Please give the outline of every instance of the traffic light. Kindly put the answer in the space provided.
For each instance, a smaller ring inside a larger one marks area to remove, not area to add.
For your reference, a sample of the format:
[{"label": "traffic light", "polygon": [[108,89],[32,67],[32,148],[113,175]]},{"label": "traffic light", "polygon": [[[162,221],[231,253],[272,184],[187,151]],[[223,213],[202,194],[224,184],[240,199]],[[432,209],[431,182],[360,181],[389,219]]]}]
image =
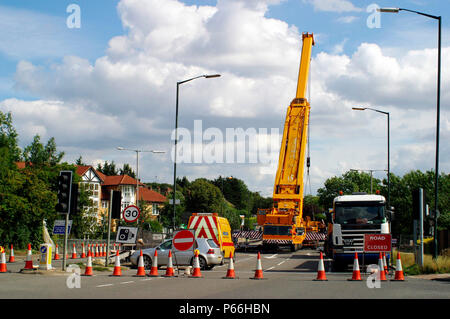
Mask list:
[{"label": "traffic light", "polygon": [[[413,220],[420,220],[420,189],[418,188],[419,189],[415,189],[412,191],[413,215],[412,213]],[[423,196],[423,200],[422,205],[423,213],[425,216],[426,210],[426,201],[427,199],[426,192],[423,188],[422,192]]]},{"label": "traffic light", "polygon": [[79,197],[78,189],[78,185],[79,184],[75,183],[73,185],[72,183],[71,196],[70,209],[70,213],[71,215],[75,215],[78,214],[80,209],[78,205],[78,195]]},{"label": "traffic light", "polygon": [[72,180],[72,171],[61,171],[58,177],[58,202],[55,208],[57,212],[62,213],[69,213],[69,209],[71,196]]},{"label": "traffic light", "polygon": [[120,219],[121,217],[121,191],[113,191],[112,194],[112,198],[111,217],[113,219]]}]

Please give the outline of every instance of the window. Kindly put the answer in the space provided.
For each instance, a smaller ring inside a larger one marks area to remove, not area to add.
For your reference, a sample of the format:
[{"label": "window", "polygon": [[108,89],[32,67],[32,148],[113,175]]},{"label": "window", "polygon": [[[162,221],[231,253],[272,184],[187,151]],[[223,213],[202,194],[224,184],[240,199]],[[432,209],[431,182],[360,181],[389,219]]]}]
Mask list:
[{"label": "window", "polygon": [[158,206],[157,204],[152,204],[152,215],[159,215],[159,211]]}]

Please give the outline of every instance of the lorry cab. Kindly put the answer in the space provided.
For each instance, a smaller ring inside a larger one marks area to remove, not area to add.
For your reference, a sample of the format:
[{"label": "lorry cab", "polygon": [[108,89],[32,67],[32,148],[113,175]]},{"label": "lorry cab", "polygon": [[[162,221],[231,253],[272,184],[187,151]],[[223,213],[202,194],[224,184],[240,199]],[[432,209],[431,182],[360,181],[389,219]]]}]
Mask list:
[{"label": "lorry cab", "polygon": [[218,213],[193,213],[189,219],[188,225],[188,229],[193,229],[195,232],[195,238],[208,238],[213,240],[220,248],[225,258],[229,258],[233,255],[234,256],[235,247],[232,238],[232,233],[231,228],[229,222],[226,218],[218,216]]},{"label": "lorry cab", "polygon": [[364,254],[365,262],[377,263],[378,254],[374,254],[364,253],[364,234],[390,234],[390,219],[386,207],[386,201],[384,197],[380,195],[370,195],[363,193],[353,193],[355,194],[337,196],[333,201],[333,206],[328,215],[328,238],[325,244],[325,251],[333,260],[335,265],[342,266],[353,262],[354,253],[357,252],[359,257]]}]

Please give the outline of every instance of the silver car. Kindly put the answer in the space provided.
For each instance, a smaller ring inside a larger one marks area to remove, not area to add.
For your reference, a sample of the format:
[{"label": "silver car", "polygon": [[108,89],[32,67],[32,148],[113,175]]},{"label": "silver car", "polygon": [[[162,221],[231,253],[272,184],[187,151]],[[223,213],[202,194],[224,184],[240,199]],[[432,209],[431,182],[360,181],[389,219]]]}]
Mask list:
[{"label": "silver car", "polygon": [[[167,239],[159,245],[153,248],[148,248],[142,250],[145,269],[150,269],[152,266],[152,261],[156,249],[157,255],[158,267],[168,265],[168,255],[170,250],[172,250],[172,261],[174,268],[178,265],[193,265],[194,259],[194,253],[192,249],[187,251],[178,251],[174,253],[172,249],[172,239]],[[197,238],[194,244],[194,250],[199,249],[199,262],[201,270],[208,270],[219,264],[223,264],[223,256],[219,246],[211,239],[203,238]],[[133,266],[137,266],[140,254],[139,249],[131,255],[130,260]]]}]

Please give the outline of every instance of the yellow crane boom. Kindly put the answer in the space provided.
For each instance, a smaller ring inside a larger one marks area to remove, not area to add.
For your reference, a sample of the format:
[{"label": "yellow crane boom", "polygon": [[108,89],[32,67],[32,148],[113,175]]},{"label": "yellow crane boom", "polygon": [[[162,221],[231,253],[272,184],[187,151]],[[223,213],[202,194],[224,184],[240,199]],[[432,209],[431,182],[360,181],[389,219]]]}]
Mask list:
[{"label": "yellow crane boom", "polygon": [[303,242],[308,224],[302,219],[303,205],[304,171],[310,105],[306,98],[306,94],[312,48],[314,44],[313,34],[305,33],[301,36],[303,43],[298,78],[296,96],[292,101],[288,108],[285,121],[277,171],[274,185],[273,198],[274,204],[272,209],[258,211],[258,224],[264,227],[263,240],[269,242],[277,242],[285,244],[291,244],[295,249]]}]

